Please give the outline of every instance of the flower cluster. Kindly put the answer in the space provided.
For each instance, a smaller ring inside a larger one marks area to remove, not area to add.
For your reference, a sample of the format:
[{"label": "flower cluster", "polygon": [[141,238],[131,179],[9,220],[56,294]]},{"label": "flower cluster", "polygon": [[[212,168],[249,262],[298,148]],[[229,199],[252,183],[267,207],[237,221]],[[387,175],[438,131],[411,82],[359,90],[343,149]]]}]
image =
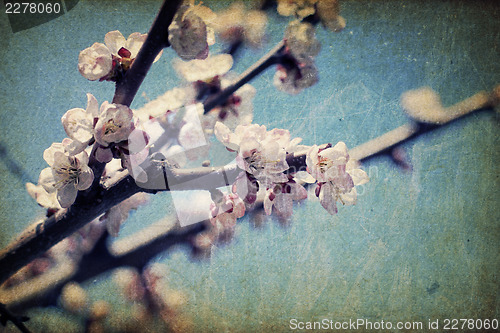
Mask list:
[{"label": "flower cluster", "polygon": [[[317,183],[315,193],[319,198],[322,206],[331,214],[335,214],[337,210],[336,202],[339,201],[343,204],[354,204],[357,196],[355,186],[364,184],[369,181],[366,173],[357,167],[356,162],[349,159],[346,145],[342,141],[333,147],[327,145],[322,147],[316,146],[309,147],[299,145],[301,138],[290,139],[290,134],[287,130],[277,129],[267,131],[265,126],[254,125],[244,126],[238,126],[233,133],[223,123],[217,123],[215,127],[215,134],[218,140],[224,144],[228,150],[237,152],[236,163],[245,172],[235,180],[232,191],[250,205],[257,199],[259,189],[265,191],[264,206],[266,214],[270,215],[274,209],[277,215],[284,217],[291,217],[293,208],[293,201],[299,201],[307,198],[307,193],[302,183]],[[306,158],[307,172],[290,169],[287,159],[287,154],[297,153],[308,148]]]},{"label": "flower cluster", "polygon": [[211,216],[210,221],[215,228],[222,230],[227,229],[231,229],[235,226],[237,218],[243,217],[245,213],[245,204],[238,195],[234,193],[224,194],[220,193],[215,199],[211,206]]},{"label": "flower cluster", "polygon": [[[147,34],[143,34],[136,32],[131,34],[127,40],[119,31],[111,31],[106,34],[104,39],[105,43],[94,43],[91,47],[87,48],[80,52],[78,62],[78,68],[82,76],[92,81],[97,80],[104,80],[115,81],[120,77],[130,68],[147,37]],[[155,59],[156,62],[161,55],[161,53]]]},{"label": "flower cluster", "polygon": [[321,148],[315,145],[308,150],[306,161],[308,173],[317,181],[317,186],[315,190],[315,194],[319,199],[322,206],[332,215],[337,213],[337,207],[336,202],[339,201],[344,205],[348,205],[355,204],[357,197],[357,192],[355,186],[367,183],[369,179],[365,171],[357,168],[356,161],[350,160],[345,143],[339,142],[333,147],[325,147]]},{"label": "flower cluster", "polygon": [[266,127],[254,124],[237,126],[234,132],[218,121],[215,126],[215,134],[218,140],[224,144],[228,150],[237,151],[236,162],[238,167],[245,171],[236,179],[232,190],[248,204],[254,204],[259,190],[265,191],[265,209],[268,216],[272,211],[272,207],[275,207],[276,213],[284,217],[289,217],[292,213],[292,200],[303,200],[307,195],[306,190],[293,179],[293,173],[285,174],[290,169],[286,159],[288,153],[293,153],[304,148],[304,146],[299,146],[301,139],[297,138],[291,140],[289,131],[281,129],[274,129],[268,132]]},{"label": "flower cluster", "polygon": [[70,155],[66,150],[63,143],[53,143],[51,147],[45,150],[44,154],[44,158],[50,167],[43,169],[40,174],[39,180],[39,184],[49,193],[55,192],[58,202],[62,208],[66,208],[72,205],[76,198],[78,190],[87,190],[91,185],[94,178],[93,172],[88,165],[88,154],[84,151],[74,155]]},{"label": "flower cluster", "polygon": [[115,157],[122,157],[123,164],[127,167],[127,162],[132,158],[138,158],[137,152],[142,151],[147,144],[144,132],[140,132],[140,137],[135,140],[132,134],[135,127],[135,122],[132,111],[126,106],[104,102],[99,109],[97,101],[93,95],[87,94],[87,109],[76,108],[68,110],[61,118],[62,124],[68,136],[60,143],[53,143],[44,153],[44,158],[50,167],[42,170],[39,179],[38,186],[30,183],[26,185],[28,192],[42,206],[51,209],[67,208],[72,205],[76,198],[77,192],[88,189],[94,180],[94,174],[89,165],[89,157],[87,148],[91,143],[95,142],[94,156],[97,161],[107,163]]},{"label": "flower cluster", "polygon": [[299,19],[303,19],[307,17],[312,17],[312,20],[320,21],[326,28],[336,32],[341,31],[346,25],[344,18],[340,16],[340,3],[336,0],[278,0],[278,4],[277,9],[279,14],[285,16],[294,16]]}]

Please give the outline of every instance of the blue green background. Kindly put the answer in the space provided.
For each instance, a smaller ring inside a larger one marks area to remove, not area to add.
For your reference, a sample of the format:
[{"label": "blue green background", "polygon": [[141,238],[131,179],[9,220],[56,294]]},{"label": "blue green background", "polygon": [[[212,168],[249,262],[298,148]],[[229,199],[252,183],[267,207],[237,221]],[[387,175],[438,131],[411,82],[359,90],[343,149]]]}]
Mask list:
[{"label": "blue green background", "polygon": [[[156,258],[170,267],[169,283],[189,296],[185,311],[192,319],[197,331],[288,331],[290,318],[311,321],[327,318],[335,321],[364,318],[374,321],[423,321],[450,318],[500,318],[499,278],[500,266],[498,115],[491,110],[471,115],[402,145],[414,169],[407,173],[382,155],[363,165],[372,180],[361,188],[357,206],[340,207],[338,215],[331,216],[314,200],[298,204],[290,221],[244,217],[238,224],[233,242],[215,250],[210,261],[191,260],[189,253],[177,248]],[[343,33],[333,33],[318,27],[317,36],[323,46],[316,63],[320,73],[320,83],[294,97],[278,91],[272,86],[273,70],[269,70],[252,82],[256,90],[254,121],[272,128],[287,128],[307,145],[344,141],[351,148],[407,122],[399,104],[399,96],[407,90],[429,85],[439,93],[446,106],[500,83],[500,6],[498,1],[344,1],[341,10],[348,23]],[[102,42],[107,31],[119,30],[126,36],[133,32],[147,32],[160,5],[158,1],[81,1],[68,13],[40,26],[13,34],[2,7],[0,24],[0,142],[5,151],[0,162],[0,243],[2,247],[44,212],[25,192],[24,182],[37,180],[39,172],[46,166],[41,154],[52,143],[66,137],[59,119],[67,109],[85,107],[87,91],[95,95],[99,102],[112,99],[114,88],[110,82],[89,82],[77,70],[78,52],[96,42]],[[168,48],[159,62],[153,66],[131,107],[140,107],[147,101],[141,93],[152,99],[180,83],[170,63],[175,56]],[[169,193],[154,195],[150,205],[136,211],[122,229],[122,236],[130,235],[172,211]],[[130,307],[118,294],[108,274],[83,284],[92,300],[105,299],[113,303],[113,321],[125,320]],[[241,50],[233,68],[239,74],[281,39],[288,20],[270,11],[266,45],[260,50]],[[81,330],[79,318],[55,309],[32,309],[30,325],[48,331],[60,331],[60,319],[66,323],[63,331]],[[228,2],[208,1],[203,3],[216,10],[226,7]],[[25,170],[22,176],[13,174],[14,164]]]}]

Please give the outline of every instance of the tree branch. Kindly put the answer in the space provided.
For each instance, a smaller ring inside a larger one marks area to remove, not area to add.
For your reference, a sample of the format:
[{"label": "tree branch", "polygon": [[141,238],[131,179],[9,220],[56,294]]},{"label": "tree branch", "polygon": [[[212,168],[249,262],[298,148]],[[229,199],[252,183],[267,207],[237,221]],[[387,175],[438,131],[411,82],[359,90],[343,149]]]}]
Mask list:
[{"label": "tree branch", "polygon": [[[73,281],[80,283],[106,272],[119,267],[134,267],[141,271],[148,262],[159,254],[176,245],[190,244],[192,238],[206,229],[206,223],[200,223],[182,228],[176,227],[176,220],[168,223],[161,221],[141,231],[139,235],[135,234],[125,239],[115,242],[111,247],[111,252],[106,245],[107,233],[101,238],[92,251],[81,258],[78,266],[66,260],[58,264],[46,273],[8,289],[2,290],[2,302],[6,303],[10,311],[25,311],[29,308],[39,306],[48,306],[57,304],[57,299],[66,283]],[[26,288],[26,283],[30,283],[30,288]]]},{"label": "tree branch", "polygon": [[280,54],[284,49],[285,45],[282,39],[278,44],[273,47],[270,51],[251,66],[243,73],[238,78],[234,83],[227,87],[218,94],[206,100],[203,104],[205,113],[207,113],[215,107],[224,103],[238,89],[271,66],[280,62]]},{"label": "tree branch", "polygon": [[123,78],[117,83],[114,97],[112,102],[118,104],[130,106],[139,88],[156,57],[160,53],[162,49],[169,46],[168,39],[168,29],[182,1],[183,0],[165,0],[148,34],[147,38],[132,65]]}]

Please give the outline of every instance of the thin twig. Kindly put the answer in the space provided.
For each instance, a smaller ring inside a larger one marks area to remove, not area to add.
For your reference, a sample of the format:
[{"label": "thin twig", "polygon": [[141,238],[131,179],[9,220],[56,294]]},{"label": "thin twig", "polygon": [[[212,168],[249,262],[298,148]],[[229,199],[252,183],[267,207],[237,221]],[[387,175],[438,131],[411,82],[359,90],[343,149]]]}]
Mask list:
[{"label": "thin twig", "polygon": [[228,98],[241,87],[248,82],[271,66],[280,62],[279,54],[283,51],[285,45],[283,40],[282,40],[273,47],[270,51],[251,66],[237,78],[234,83],[227,87],[218,94],[206,100],[203,104],[205,112],[206,114],[215,107],[224,103],[225,103]]}]

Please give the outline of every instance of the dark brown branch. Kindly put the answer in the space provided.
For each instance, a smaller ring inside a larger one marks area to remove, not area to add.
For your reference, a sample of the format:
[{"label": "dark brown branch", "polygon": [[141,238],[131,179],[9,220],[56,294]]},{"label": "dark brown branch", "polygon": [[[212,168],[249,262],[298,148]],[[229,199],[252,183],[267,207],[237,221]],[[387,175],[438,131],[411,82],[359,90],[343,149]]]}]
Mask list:
[{"label": "dark brown branch", "polygon": [[[207,229],[205,222],[182,228],[174,228],[170,225],[156,224],[141,232],[141,238],[134,235],[118,242],[127,244],[127,251],[120,251],[120,244],[113,244],[111,252],[106,245],[107,236],[101,238],[94,248],[94,250],[82,258],[77,269],[72,263],[63,263],[53,268],[49,272],[34,279],[39,279],[34,288],[24,288],[20,285],[8,289],[5,296],[10,311],[25,311],[30,307],[55,305],[64,285],[70,281],[83,282],[119,267],[134,267],[141,271],[151,259],[174,246],[191,244],[192,238]],[[143,238],[147,238],[147,242],[141,242]]]},{"label": "dark brown branch", "polygon": [[82,227],[89,222],[103,214],[110,208],[116,205],[142,189],[136,185],[131,176],[126,177],[109,189],[98,188],[97,190],[86,193],[80,192],[75,202],[70,208],[58,211],[57,213],[46,219],[37,223],[24,232],[12,243],[0,252],[0,284],[17,271],[37,257],[41,255],[50,248]]},{"label": "dark brown branch", "polygon": [[127,72],[123,79],[118,82],[116,86],[115,95],[112,102],[115,103],[130,106],[139,88],[156,57],[160,53],[163,48],[169,46],[168,39],[168,29],[182,0],[165,0],[149,32],[146,40],[139,52],[131,67]]}]

